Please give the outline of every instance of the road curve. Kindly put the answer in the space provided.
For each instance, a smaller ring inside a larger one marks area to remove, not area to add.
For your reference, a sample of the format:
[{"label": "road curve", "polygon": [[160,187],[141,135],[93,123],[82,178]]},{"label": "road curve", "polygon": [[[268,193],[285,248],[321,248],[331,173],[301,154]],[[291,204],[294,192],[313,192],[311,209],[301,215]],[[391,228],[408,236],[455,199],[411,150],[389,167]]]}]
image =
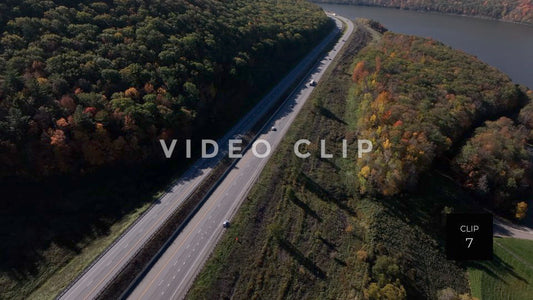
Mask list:
[{"label": "road curve", "polygon": [[[225,219],[231,220],[267,162],[269,157],[259,158],[253,155],[252,151],[247,151],[227,175],[201,208],[154,265],[128,296],[128,299],[183,299],[195,278],[224,231],[222,225]],[[318,82],[331,62],[332,58],[336,56],[354,29],[353,23],[345,18],[335,17],[338,28],[342,27],[341,18],[347,27],[342,37],[334,47],[314,68],[309,76],[298,86],[269,123],[265,125],[266,130],[257,138],[267,141],[271,146],[273,151],[279,143],[314,88],[314,87],[304,84],[312,79]],[[259,154],[264,152],[265,146],[261,144],[257,149]],[[276,127],[276,131],[269,130],[272,126]]]},{"label": "road curve", "polygon": [[[199,159],[175,182],[170,190],[153,204],[151,208],[147,211],[98,258],[75,280],[59,295],[57,299],[70,299],[83,300],[96,298],[105,287],[107,283],[117,275],[128,262],[132,259],[139,249],[157,230],[165,221],[199,185],[210,173],[214,167],[225,154],[223,150],[216,158],[208,159]],[[338,30],[335,30],[317,46],[290,72],[249,112],[223,137],[217,141],[219,145],[227,145],[229,139],[247,133],[263,115],[271,109],[276,102],[275,100],[282,96],[295,82],[315,61],[318,56],[337,34]]]},{"label": "road curve", "polygon": [[494,236],[503,237],[509,237],[521,239],[533,240],[533,229],[527,226],[514,224],[504,219],[494,215],[493,220],[493,230]]}]

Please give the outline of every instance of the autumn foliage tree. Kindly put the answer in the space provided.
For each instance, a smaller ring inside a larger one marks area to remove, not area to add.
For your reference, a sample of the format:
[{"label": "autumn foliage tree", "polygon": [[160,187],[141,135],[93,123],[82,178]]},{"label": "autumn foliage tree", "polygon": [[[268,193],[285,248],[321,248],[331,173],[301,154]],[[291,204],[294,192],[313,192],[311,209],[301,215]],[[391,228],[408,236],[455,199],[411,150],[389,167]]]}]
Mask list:
[{"label": "autumn foliage tree", "polygon": [[429,169],[434,160],[452,147],[475,123],[518,107],[521,91],[503,74],[473,57],[452,49],[432,40],[386,32],[380,42],[364,49],[358,56],[353,76],[355,98],[358,103],[358,135],[373,142],[374,148],[372,152],[357,161],[358,187],[362,193],[377,193],[388,196],[394,195],[409,187],[415,185],[421,173]]},{"label": "autumn foliage tree", "polygon": [[526,216],[528,205],[526,202],[522,201],[522,202],[517,203],[516,207],[516,211],[515,216],[518,220],[523,220]]},{"label": "autumn foliage tree", "polygon": [[478,194],[486,201],[492,200],[497,207],[511,209],[511,200],[530,188],[530,177],[532,165],[531,158],[527,149],[527,139],[529,132],[524,126],[515,124],[511,119],[503,117],[495,121],[487,121],[483,127],[476,129],[474,136],[467,141],[454,161],[456,167],[462,175],[462,181],[464,186]]},{"label": "autumn foliage tree", "polygon": [[330,31],[334,25],[318,6],[299,1],[222,1],[207,0],[117,1],[62,1],[8,0],[0,4],[0,177],[17,175],[35,177],[44,177],[52,174],[85,172],[107,165],[154,161],[163,157],[156,137],[176,138],[216,136],[231,124],[282,74]]}]

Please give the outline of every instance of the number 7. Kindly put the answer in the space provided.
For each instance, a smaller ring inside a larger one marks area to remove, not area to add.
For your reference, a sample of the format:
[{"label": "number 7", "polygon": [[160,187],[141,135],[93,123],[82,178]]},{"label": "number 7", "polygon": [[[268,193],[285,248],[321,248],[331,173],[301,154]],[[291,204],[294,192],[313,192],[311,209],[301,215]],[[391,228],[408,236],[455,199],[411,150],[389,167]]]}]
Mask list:
[{"label": "number 7", "polygon": [[466,240],[468,243],[467,249],[468,247],[469,249],[473,241],[473,238],[466,238]]}]

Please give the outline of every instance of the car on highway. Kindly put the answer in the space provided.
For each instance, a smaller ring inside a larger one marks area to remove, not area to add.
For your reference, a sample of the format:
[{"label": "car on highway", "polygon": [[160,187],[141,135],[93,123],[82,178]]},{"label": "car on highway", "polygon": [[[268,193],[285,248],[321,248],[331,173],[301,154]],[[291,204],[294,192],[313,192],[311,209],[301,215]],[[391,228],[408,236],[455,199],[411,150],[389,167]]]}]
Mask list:
[{"label": "car on highway", "polygon": [[223,225],[224,228],[227,228],[231,225],[230,224],[229,220],[225,220],[222,225]]},{"label": "car on highway", "polygon": [[314,80],[312,78],[309,82],[309,86],[316,86],[317,84],[318,83]]},{"label": "car on highway", "polygon": [[274,126],[272,126],[271,129],[271,131],[277,131],[277,128]]}]

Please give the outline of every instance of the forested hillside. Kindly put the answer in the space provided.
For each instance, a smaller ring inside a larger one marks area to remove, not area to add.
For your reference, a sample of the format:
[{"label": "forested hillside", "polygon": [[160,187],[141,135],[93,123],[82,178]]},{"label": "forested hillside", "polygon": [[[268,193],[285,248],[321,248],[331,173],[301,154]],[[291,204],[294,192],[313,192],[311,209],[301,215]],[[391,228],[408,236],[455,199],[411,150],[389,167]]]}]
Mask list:
[{"label": "forested hillside", "polygon": [[80,0],[76,1],[6,0],[0,4],[0,175],[45,176],[52,174],[85,172],[100,166],[151,160],[161,155],[158,138],[213,137],[230,124],[309,49],[333,26],[321,9],[304,1],[217,1],[213,0],[101,1]]},{"label": "forested hillside", "polygon": [[467,15],[471,16],[486,17],[514,22],[533,24],[533,0],[510,0],[506,1],[494,0],[476,0],[462,1],[440,0],[423,0],[419,1],[411,0],[313,0],[314,2],[327,3],[353,4],[360,5],[377,6],[424,11],[431,11],[445,13]]},{"label": "forested hillside", "polygon": [[[359,190],[364,193],[378,192],[387,196],[396,194],[416,185],[418,177],[433,165],[434,161],[455,146],[461,145],[463,137],[481,122],[516,113],[528,98],[506,75],[466,54],[453,50],[435,41],[409,36],[386,33],[376,46],[365,49],[360,55],[352,75],[354,96],[362,102],[357,110],[359,135],[371,139],[376,147],[371,154],[358,161]],[[490,187],[495,188],[489,194],[499,194],[498,190],[506,185],[504,194],[511,196],[509,189],[523,190],[528,187],[529,157],[525,147],[528,131],[522,126],[516,128],[511,119],[501,119],[494,123],[487,123],[490,136],[478,129],[474,138],[465,147],[456,161],[463,174],[470,178],[464,184],[473,188],[472,181],[485,187],[487,193]],[[485,145],[488,139],[492,141],[491,154],[480,150],[481,144]],[[489,177],[477,168],[493,168]],[[503,159],[498,163],[494,158]]]}]

